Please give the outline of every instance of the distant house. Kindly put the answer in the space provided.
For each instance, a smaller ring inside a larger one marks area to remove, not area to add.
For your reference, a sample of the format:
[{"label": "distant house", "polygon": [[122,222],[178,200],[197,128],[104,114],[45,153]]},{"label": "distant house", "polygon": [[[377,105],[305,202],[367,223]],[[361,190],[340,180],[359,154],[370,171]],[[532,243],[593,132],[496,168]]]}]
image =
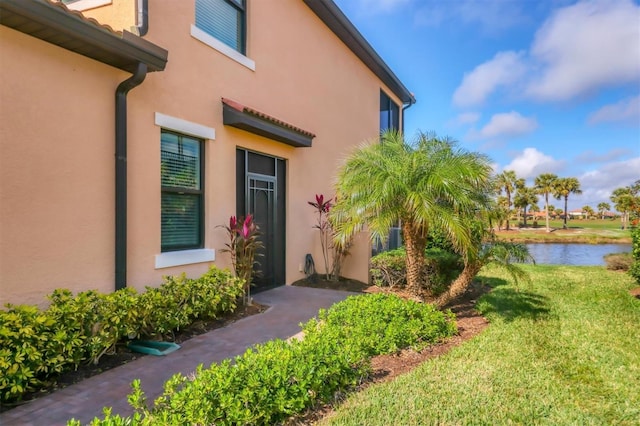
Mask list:
[{"label": "distant house", "polygon": [[[266,245],[257,289],[289,284],[301,278],[306,253],[322,258],[314,214],[306,202],[319,193],[332,197],[332,181],[341,158],[361,142],[376,137],[383,128],[402,128],[404,108],[415,102],[414,97],[334,3],[330,0],[205,0],[155,1],[120,0],[0,0],[0,90],[2,97],[0,104],[0,303],[41,303],[54,288],[65,287],[75,292],[94,288],[106,293],[127,286],[139,289],[160,283],[162,276],[182,273],[198,277],[212,264],[229,267],[229,258],[222,253],[227,235],[216,226],[228,223],[230,215],[254,215]],[[371,246],[364,236],[357,239],[343,270],[346,276],[367,282]]]},{"label": "distant house", "polygon": [[581,210],[579,209],[575,209],[577,210],[572,210],[567,213],[569,219],[581,219],[586,218],[586,214]]}]

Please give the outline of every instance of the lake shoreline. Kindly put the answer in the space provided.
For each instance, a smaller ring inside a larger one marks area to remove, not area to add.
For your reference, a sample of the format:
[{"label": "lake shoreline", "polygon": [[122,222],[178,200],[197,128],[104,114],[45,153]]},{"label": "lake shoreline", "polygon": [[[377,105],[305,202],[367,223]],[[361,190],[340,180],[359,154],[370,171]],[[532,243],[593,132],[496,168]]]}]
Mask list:
[{"label": "lake shoreline", "polygon": [[603,244],[628,244],[632,242],[630,230],[612,229],[601,229],[584,227],[554,228],[548,233],[544,227],[528,228],[513,228],[507,231],[503,229],[495,231],[498,240],[525,244],[538,243],[584,244],[590,244],[594,245]]}]

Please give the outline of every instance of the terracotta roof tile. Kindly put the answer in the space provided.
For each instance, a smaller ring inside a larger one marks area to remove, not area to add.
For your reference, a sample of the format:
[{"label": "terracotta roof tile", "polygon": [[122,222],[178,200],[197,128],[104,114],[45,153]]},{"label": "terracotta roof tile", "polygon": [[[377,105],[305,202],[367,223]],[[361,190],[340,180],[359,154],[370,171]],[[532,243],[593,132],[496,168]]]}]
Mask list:
[{"label": "terracotta roof tile", "polygon": [[295,126],[276,118],[269,115],[261,112],[232,100],[223,97],[222,102],[228,106],[240,112],[247,113],[280,126],[291,130],[311,138],[315,138],[316,135],[312,133]]}]

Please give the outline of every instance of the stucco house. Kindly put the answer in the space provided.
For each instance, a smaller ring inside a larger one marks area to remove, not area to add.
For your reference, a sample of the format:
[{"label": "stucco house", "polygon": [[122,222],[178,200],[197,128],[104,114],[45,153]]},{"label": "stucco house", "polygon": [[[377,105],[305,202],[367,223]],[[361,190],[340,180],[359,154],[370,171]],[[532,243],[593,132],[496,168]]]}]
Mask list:
[{"label": "stucco house", "polygon": [[[45,296],[61,286],[76,292],[93,288],[106,293],[127,286],[142,290],[145,285],[159,285],[163,276],[186,272],[188,276],[199,276],[212,264],[228,268],[230,259],[221,251],[227,239],[224,231],[216,226],[227,223],[231,215],[253,214],[264,233],[265,253],[258,289],[293,283],[304,276],[301,268],[306,252],[320,260],[320,245],[309,200],[321,193],[331,197],[333,179],[341,158],[362,141],[376,137],[382,128],[402,128],[403,110],[416,100],[332,0],[153,0],[0,0],[0,303],[46,303]],[[371,247],[366,235],[359,236],[342,272],[347,276],[366,281]]]}]

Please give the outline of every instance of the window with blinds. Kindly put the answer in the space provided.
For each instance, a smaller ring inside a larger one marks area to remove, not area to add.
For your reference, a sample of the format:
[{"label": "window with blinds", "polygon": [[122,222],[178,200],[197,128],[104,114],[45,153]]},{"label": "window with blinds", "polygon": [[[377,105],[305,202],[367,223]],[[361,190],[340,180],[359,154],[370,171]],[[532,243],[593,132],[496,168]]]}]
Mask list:
[{"label": "window with blinds", "polygon": [[198,28],[219,40],[244,55],[245,51],[245,0],[196,0],[195,5],[195,24]]},{"label": "window with blinds", "polygon": [[203,140],[167,131],[162,129],[161,138],[161,252],[198,248],[202,248],[204,231],[203,222],[203,158],[202,154]]}]

